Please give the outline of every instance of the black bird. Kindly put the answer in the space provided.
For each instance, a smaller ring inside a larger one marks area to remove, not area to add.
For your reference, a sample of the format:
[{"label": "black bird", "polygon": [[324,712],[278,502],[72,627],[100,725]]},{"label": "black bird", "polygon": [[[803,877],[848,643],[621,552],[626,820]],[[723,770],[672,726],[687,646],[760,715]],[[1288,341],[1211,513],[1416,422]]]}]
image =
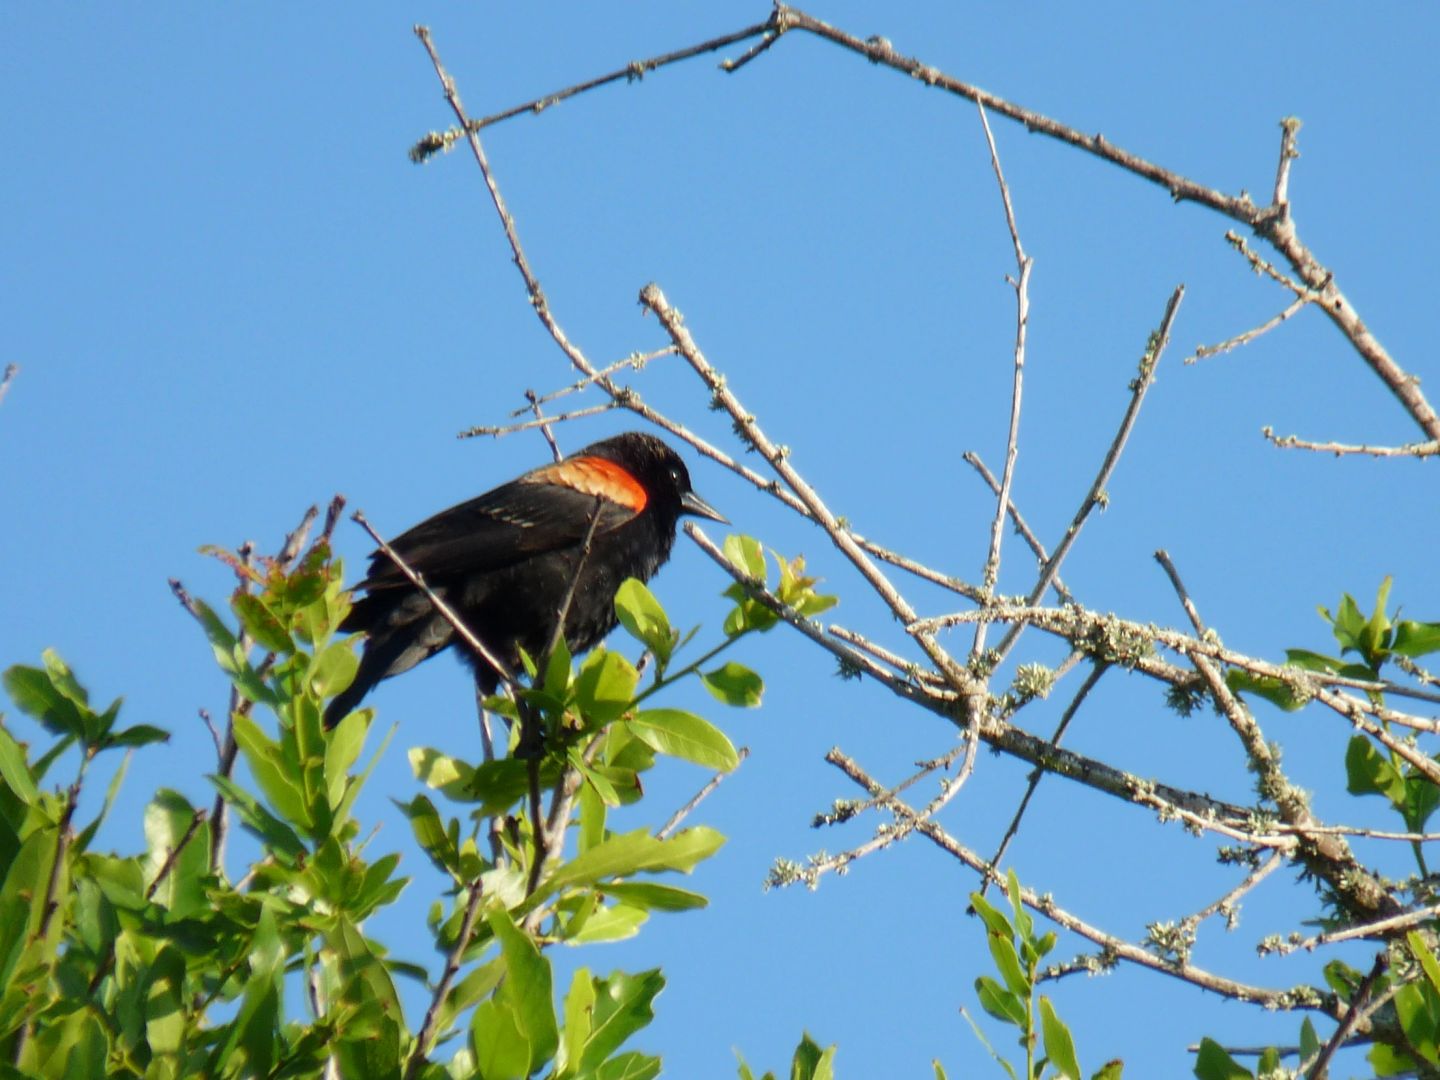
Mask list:
[{"label": "black bird", "polygon": [[[633,432],[600,441],[561,461],[542,466],[480,496],[439,513],[393,540],[391,547],[457,614],[493,655],[514,672],[520,669],[519,648],[538,660],[547,649],[594,516],[596,524],[565,620],[564,637],[573,654],[589,649],[617,625],[613,601],[619,585],[630,576],[647,581],[670,556],[679,517],[688,513],[726,523],[726,519],[692,491],[687,467],[676,452],[655,436]],[[330,729],[355,709],[372,687],[459,642],[482,693],[493,693],[500,680],[495,668],[464,643],[427,597],[409,581],[382,550],[372,554],[368,577],[356,587],[365,591],[338,629],[368,635],[355,681],[328,705],[323,722]]]}]

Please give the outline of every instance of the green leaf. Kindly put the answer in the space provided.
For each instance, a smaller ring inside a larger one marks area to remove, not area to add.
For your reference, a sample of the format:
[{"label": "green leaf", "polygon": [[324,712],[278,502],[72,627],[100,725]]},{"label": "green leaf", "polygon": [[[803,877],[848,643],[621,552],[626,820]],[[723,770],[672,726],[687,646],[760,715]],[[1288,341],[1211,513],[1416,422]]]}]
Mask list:
[{"label": "green leaf", "polygon": [[105,748],[124,747],[136,748],[157,743],[169,742],[170,732],[155,726],[141,724],[129,727],[104,737],[103,743]]},{"label": "green leaf", "polygon": [[1314,1057],[1321,1051],[1322,1045],[1315,1030],[1313,1023],[1307,1016],[1302,1022],[1299,1039],[1300,1055],[1301,1060],[1305,1062],[1313,1061]]},{"label": "green leaf", "polygon": [[358,759],[368,730],[364,716],[357,712],[349,715],[325,735],[324,770],[328,800],[332,811],[339,808],[350,782],[349,771]]},{"label": "green leaf", "polygon": [[210,1074],[233,1071],[232,1053],[238,1048],[244,1053],[245,1073],[264,1075],[270,1071],[275,1060],[276,1036],[281,1018],[285,947],[277,928],[274,915],[268,906],[262,906],[258,923],[248,954],[248,971],[243,981],[243,995],[239,1009],[229,1028],[228,1036],[218,1047],[211,1061]]},{"label": "green leaf", "polygon": [[1406,620],[1396,624],[1392,651],[1408,657],[1417,657],[1440,651],[1440,623],[1423,623]]},{"label": "green leaf", "polygon": [[252,593],[237,592],[232,596],[231,606],[244,628],[262,649],[282,655],[288,655],[296,651],[296,647],[287,629],[277,616],[259,597]]},{"label": "green leaf", "polygon": [[1297,711],[1307,703],[1308,697],[1300,693],[1286,680],[1270,676],[1260,675],[1233,667],[1225,672],[1225,684],[1234,692],[1256,694],[1285,711]]},{"label": "green leaf", "polygon": [[663,608],[644,584],[637,579],[629,578],[620,585],[614,600],[616,614],[622,627],[651,651],[662,668],[668,663],[677,637]]},{"label": "green leaf", "polygon": [[359,661],[349,641],[332,642],[312,656],[305,677],[305,685],[314,697],[323,701],[333,697],[351,685],[358,670]]},{"label": "green leaf", "polygon": [[1253,1080],[1252,1074],[1233,1060],[1220,1044],[1207,1037],[1202,1039],[1194,1068],[1194,1075],[1200,1080]]},{"label": "green leaf", "polygon": [[1390,623],[1385,609],[1393,579],[1388,575],[1382,580],[1377,593],[1376,604],[1360,635],[1361,652],[1366,661],[1377,670],[1388,655],[1388,642]]},{"label": "green leaf", "polygon": [[619,1055],[603,1063],[593,1074],[595,1080],[652,1080],[660,1075],[662,1063],[661,1059],[635,1051],[631,1051]]},{"label": "green leaf", "polygon": [[713,829],[701,826],[685,830],[665,840],[660,840],[644,829],[609,837],[600,845],[562,865],[544,881],[532,900],[575,886],[594,884],[608,878],[629,876],[636,873],[669,870],[688,872],[697,863],[713,854],[724,842],[724,837]]},{"label": "green leaf", "polygon": [[577,852],[582,853],[589,850],[602,842],[605,836],[607,815],[606,805],[592,784],[587,783],[581,786],[577,796],[579,809],[579,831],[577,841]]},{"label": "green leaf", "polygon": [[1433,953],[1426,945],[1422,936],[1417,931],[1410,931],[1407,935],[1407,942],[1413,956],[1421,966],[1433,990],[1440,994],[1440,967]]},{"label": "green leaf", "polygon": [[1404,805],[1406,789],[1404,778],[1386,756],[1382,755],[1364,735],[1355,735],[1348,742],[1345,760],[1347,779],[1347,791],[1352,795],[1383,794],[1396,806]]},{"label": "green leaf", "polygon": [[822,1050],[814,1040],[805,1032],[792,1057],[790,1080],[834,1080],[833,1064],[836,1048],[832,1046]]},{"label": "green leaf", "polygon": [[24,747],[0,723],[0,778],[5,784],[7,789],[26,805],[33,805],[40,796],[28,763]]},{"label": "green leaf", "polygon": [[470,1046],[476,1065],[476,1075],[484,1080],[524,1080],[532,1073],[529,1044],[520,1026],[514,1009],[503,1001],[492,998],[480,1002],[473,1015],[470,1033]]},{"label": "green leaf", "polygon": [[256,722],[238,711],[232,718],[232,728],[238,745],[247,765],[270,805],[291,825],[307,830],[313,828],[314,824],[299,785],[293,780],[278,744],[267,736]]},{"label": "green leaf", "polygon": [[975,982],[975,988],[982,1008],[993,1017],[1001,1021],[1018,1027],[1024,1031],[1028,1022],[1027,1014],[1022,1001],[989,976],[979,976]]},{"label": "green leaf", "polygon": [[[446,795],[459,801],[480,803],[477,811],[480,816],[493,816],[504,812],[528,793],[528,762],[513,758],[505,758],[482,763],[477,766],[463,768],[472,769],[468,782],[461,787],[447,781],[440,788]],[[559,781],[561,764],[553,758],[548,758],[541,762],[540,785],[546,790]],[[449,760],[456,765],[464,764],[454,759]]]},{"label": "green leaf", "polygon": [[144,830],[147,846],[145,865],[145,882],[150,887],[168,862],[171,867],[152,898],[168,910],[173,918],[184,918],[196,913],[208,912],[211,906],[206,896],[204,878],[208,871],[209,825],[202,820],[196,826],[197,812],[180,793],[163,787],[145,809]]},{"label": "green leaf", "polygon": [[71,735],[88,747],[91,735],[86,720],[93,716],[93,712],[62,692],[54,683],[49,672],[42,669],[16,665],[4,671],[3,681],[6,692],[20,710],[38,721],[49,733],[60,736]]},{"label": "green leaf", "polygon": [[574,974],[564,1001],[564,1028],[562,1036],[562,1044],[557,1056],[557,1074],[563,1076],[572,1074],[582,1057],[584,1047],[591,1034],[591,1023],[595,1000],[595,985],[588,969],[582,966]]},{"label": "green leaf", "polygon": [[229,804],[235,808],[243,823],[276,853],[293,860],[306,854],[307,848],[289,825],[277,818],[252,795],[226,777],[211,774],[210,779],[222,793]]},{"label": "green leaf", "polygon": [[609,779],[602,771],[591,766],[578,748],[572,746],[567,751],[567,760],[585,780],[584,790],[592,793],[600,802],[602,806],[619,806],[622,802],[621,796]]},{"label": "green leaf", "polygon": [[182,1076],[182,1053],[186,1020],[185,983],[186,961],[180,950],[171,945],[165,945],[145,975],[144,989],[145,1036],[152,1057],[147,1076]]},{"label": "green leaf", "polygon": [[1068,1028],[1058,1017],[1049,998],[1043,995],[1039,999],[1039,1007],[1045,1052],[1050,1062],[1066,1080],[1082,1080],[1072,1037]]},{"label": "green leaf", "polygon": [[627,905],[643,909],[675,912],[705,908],[709,900],[701,894],[656,882],[636,881],[632,882],[615,882],[604,885],[601,890],[604,895],[622,901]]},{"label": "green leaf", "polygon": [[496,988],[505,973],[504,957],[497,957],[474,968],[463,978],[453,985],[444,1000],[438,1014],[437,1031],[447,1031],[453,1023],[456,1016],[470,1008]]},{"label": "green leaf", "polygon": [[562,636],[555,640],[554,647],[549,654],[544,679],[541,685],[545,693],[553,699],[563,710],[563,703],[569,690],[572,676],[572,658],[568,645]]},{"label": "green leaf", "polygon": [[445,827],[436,808],[426,796],[417,794],[408,804],[393,800],[398,808],[407,816],[417,841],[430,859],[442,872],[450,875],[457,881],[461,881],[460,858],[458,849]]},{"label": "green leaf", "polygon": [[1123,1061],[1119,1059],[1113,1059],[1105,1064],[1093,1074],[1091,1080],[1122,1080],[1123,1074]]},{"label": "green leaf", "polygon": [[637,670],[624,655],[601,648],[591,653],[583,663],[575,683],[576,703],[583,716],[598,725],[609,723],[620,717],[631,706],[639,676]]},{"label": "green leaf", "polygon": [[657,752],[677,757],[705,767],[727,772],[739,765],[738,755],[727,737],[718,729],[702,718],[691,713],[672,709],[651,709],[638,712],[627,723],[635,735]]},{"label": "green leaf", "polygon": [[994,962],[1008,989],[1021,1000],[1027,1000],[1032,990],[1031,982],[1022,968],[1012,938],[989,931],[987,935],[987,943]]},{"label": "green leaf", "polygon": [[761,583],[765,582],[767,577],[766,564],[762,545],[754,538],[742,535],[732,534],[725,539],[722,549],[724,555],[731,565],[749,577]]},{"label": "green leaf", "polygon": [[971,904],[984,923],[989,932],[1012,940],[1016,933],[1008,918],[991,904],[979,892],[972,892],[969,897]]},{"label": "green leaf", "polygon": [[513,1010],[517,1025],[523,1033],[529,1046],[530,1071],[534,1071],[554,1057],[559,1040],[553,1005],[551,967],[529,936],[518,929],[505,910],[497,909],[487,913],[487,920],[500,944],[508,972],[500,993]]},{"label": "green leaf", "polygon": [[632,975],[616,971],[605,979],[595,981],[595,1004],[591,1024],[591,1034],[586,1044],[580,1064],[581,1071],[595,1068],[613,1054],[623,1042],[653,1019],[653,1001],[666,983],[659,969]]},{"label": "green leaf", "polygon": [[648,913],[642,909],[622,904],[598,908],[591,913],[582,926],[566,936],[566,943],[573,945],[625,940],[636,935],[648,917]]},{"label": "green leaf", "polygon": [[250,664],[236,637],[214,611],[204,601],[197,599],[193,601],[195,614],[211,644],[217,664],[231,679],[239,691],[250,701],[261,704],[278,705],[279,700]]},{"label": "green leaf", "polygon": [[1343,660],[1303,649],[1286,649],[1287,664],[1306,670],[1323,673],[1335,673],[1347,665]]},{"label": "green leaf", "polygon": [[415,777],[431,788],[439,790],[452,800],[463,802],[475,801],[476,793],[473,789],[475,768],[465,762],[428,747],[413,747],[408,752],[408,759]]},{"label": "green leaf", "polygon": [[728,662],[722,666],[708,673],[701,673],[700,678],[712,695],[725,704],[740,707],[759,707],[764,689],[763,680],[756,672],[736,662]]}]

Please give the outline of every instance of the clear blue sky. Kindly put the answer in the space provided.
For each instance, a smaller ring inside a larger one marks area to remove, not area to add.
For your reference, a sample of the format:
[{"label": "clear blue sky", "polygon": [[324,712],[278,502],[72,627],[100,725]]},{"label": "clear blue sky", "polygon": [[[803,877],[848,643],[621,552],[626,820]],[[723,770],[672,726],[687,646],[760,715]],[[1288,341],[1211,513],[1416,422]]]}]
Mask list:
[{"label": "clear blue sky", "polygon": [[[722,5],[399,6],[206,8],[14,4],[1,9],[0,359],[23,367],[0,411],[5,513],[0,531],[0,665],[58,648],[100,699],[125,694],[128,719],[169,727],[173,743],[136,760],[108,844],[139,847],[139,806],[160,783],[207,801],[213,751],[195,710],[223,711],[225,688],[201,637],[165,587],[171,575],[218,603],[230,582],[196,547],[252,539],[273,550],[307,505],[340,490],[389,533],[545,459],[539,436],[456,442],[457,430],[503,420],[525,389],[561,386],[572,375],[529,309],[473,163],[461,152],[416,168],[406,148],[452,120],[410,23],[425,21],[474,115],[766,17],[759,3]],[[993,504],[959,456],[973,448],[998,467],[1009,408],[1012,255],[974,108],[799,34],[732,77],[704,58],[491,129],[486,146],[560,321],[597,363],[662,342],[634,302],[641,285],[657,280],[737,392],[836,509],[868,534],[973,580],[979,577]],[[1265,655],[1330,644],[1313,608],[1350,590],[1368,604],[1386,572],[1411,617],[1440,619],[1432,466],[1277,452],[1258,429],[1355,442],[1409,442],[1419,433],[1324,320],[1311,311],[1241,352],[1184,369],[1181,356],[1261,322],[1289,300],[1223,243],[1226,221],[997,118],[994,127],[1035,271],[1017,502],[1050,544],[1062,532],[1114,431],[1136,360],[1174,285],[1189,286],[1171,347],[1110,496],[1063,573],[1082,601],[1136,618],[1184,622],[1151,552],[1168,547],[1207,619],[1231,645]],[[1270,191],[1283,115],[1305,120],[1291,191],[1302,231],[1400,362],[1424,377],[1434,365],[1437,9],[1430,5],[876,5],[826,0],[813,13],[1226,190]],[[757,1065],[781,1069],[803,1028],[839,1047],[845,1077],[924,1076],[936,1056],[957,1075],[995,1075],[956,1009],[978,1010],[971,981],[990,966],[980,927],[963,912],[974,878],[916,839],[807,891],[761,894],[770,861],[858,843],[874,821],[815,835],[811,815],[855,791],[820,758],[837,744],[887,781],[953,745],[954,732],[869,685],[839,682],[827,658],[780,631],[744,655],[769,678],[762,711],[715,716],[754,756],[696,816],[732,837],[694,883],[714,899],[705,913],[655,919],[636,941],[580,955],[595,970],[663,965],[670,982],[641,1046],[664,1054],[669,1077],[733,1076],[732,1045]],[[1135,940],[1148,919],[1183,917],[1235,880],[1213,866],[1213,848],[1053,778],[1044,784],[1013,858],[1022,877],[1088,919]],[[1188,1075],[1186,1045],[1209,1033],[1230,1043],[1294,1042],[1299,1020],[1224,1007],[1164,978],[1127,971],[1054,989],[1088,1069],[1119,1055],[1135,1077]],[[1112,675],[1076,722],[1073,745],[1132,769],[1244,802],[1250,795],[1237,746],[1215,717],[1175,718],[1154,686]],[[384,687],[373,701],[401,730],[361,809],[392,849],[410,841],[389,798],[414,792],[402,750],[421,743],[474,755],[467,675],[448,657]],[[902,647],[905,642],[823,538],[716,468],[693,462],[697,488],[744,529],[784,552],[804,552],[844,599],[833,618]],[[1196,961],[1272,987],[1315,977],[1320,958],[1256,961],[1252,942],[1317,911],[1311,892],[1278,874],[1228,937],[1207,925]],[[1343,795],[1343,731],[1330,716],[1262,717],[1325,819],[1382,820]],[[985,754],[943,823],[977,848],[992,848],[1023,787],[1022,767]],[[684,541],[655,587],[679,623],[718,627],[724,578]],[[734,449],[727,425],[676,363],[637,382],[645,398]],[[411,858],[416,881],[397,911],[369,928],[403,957],[433,962],[418,927],[435,878]],[[646,805],[658,821],[705,777],[674,764],[657,776]],[[1029,589],[1031,560],[1009,547],[1001,591]],[[609,416],[561,431],[570,449],[622,426]],[[347,521],[338,542],[353,566],[370,545]],[[1026,716],[1047,732],[1068,693]],[[943,596],[914,591],[926,614],[946,610]],[[1057,659],[1038,641],[1022,659]]]}]

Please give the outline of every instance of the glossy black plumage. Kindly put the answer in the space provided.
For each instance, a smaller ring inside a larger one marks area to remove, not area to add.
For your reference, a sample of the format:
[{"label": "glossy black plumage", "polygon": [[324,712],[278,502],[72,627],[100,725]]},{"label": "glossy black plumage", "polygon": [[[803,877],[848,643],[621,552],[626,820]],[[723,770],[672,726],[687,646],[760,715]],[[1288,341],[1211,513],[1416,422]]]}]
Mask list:
[{"label": "glossy black plumage", "polygon": [[[657,437],[631,432],[593,444],[562,461],[537,468],[478,497],[441,512],[391,541],[392,548],[456,613],[493,654],[514,671],[519,668],[518,646],[538,658],[549,644],[593,515],[599,516],[566,619],[564,636],[573,654],[589,649],[615,626],[614,595],[625,578],[648,580],[669,557],[679,517],[687,513],[725,521],[691,490],[688,472],[680,456]],[[331,728],[353,710],[377,682],[407,670],[459,640],[453,628],[382,551],[372,554],[368,577],[356,588],[364,590],[340,630],[367,634],[357,678],[326,710],[325,725]],[[480,689],[491,694],[499,681],[495,669],[461,642]]]}]

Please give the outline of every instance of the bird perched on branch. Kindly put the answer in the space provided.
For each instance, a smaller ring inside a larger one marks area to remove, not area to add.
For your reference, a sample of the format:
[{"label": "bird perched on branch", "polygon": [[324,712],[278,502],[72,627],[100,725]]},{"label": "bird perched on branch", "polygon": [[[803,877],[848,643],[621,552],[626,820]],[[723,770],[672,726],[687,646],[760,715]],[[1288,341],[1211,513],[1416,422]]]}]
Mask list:
[{"label": "bird perched on branch", "polygon": [[[647,581],[670,556],[680,516],[690,514],[726,523],[726,519],[693,492],[685,463],[673,449],[653,435],[631,432],[597,442],[558,462],[542,466],[480,496],[439,513],[399,536],[389,546],[459,617],[490,654],[513,672],[519,669],[519,648],[538,660],[549,647],[568,594],[563,636],[573,655],[592,647],[616,625],[614,598],[619,585],[630,576]],[[356,678],[326,709],[324,723],[330,729],[350,713],[379,681],[401,673],[458,642],[473,670],[480,691],[493,694],[501,678],[494,665],[465,643],[433,603],[381,549],[371,556],[369,576],[356,587],[365,591],[338,629],[368,635]]]}]

